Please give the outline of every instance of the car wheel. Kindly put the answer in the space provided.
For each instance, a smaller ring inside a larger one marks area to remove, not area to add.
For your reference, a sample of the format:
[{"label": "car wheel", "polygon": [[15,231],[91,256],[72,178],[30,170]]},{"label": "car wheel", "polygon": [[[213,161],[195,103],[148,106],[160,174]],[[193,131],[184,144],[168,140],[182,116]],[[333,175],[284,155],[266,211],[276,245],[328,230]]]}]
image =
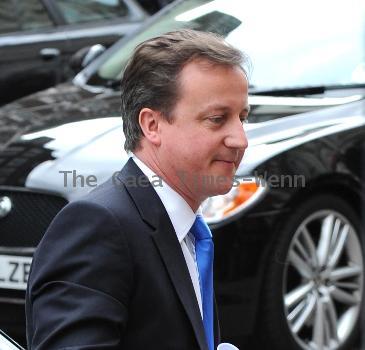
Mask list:
[{"label": "car wheel", "polygon": [[320,195],[301,204],[295,209],[277,234],[276,243],[265,276],[263,302],[263,324],[267,337],[265,342],[268,348],[283,349],[330,350],[349,349],[356,337],[359,324],[358,320],[362,308],[364,296],[364,261],[362,240],[359,219],[350,206],[341,198],[331,195]]}]

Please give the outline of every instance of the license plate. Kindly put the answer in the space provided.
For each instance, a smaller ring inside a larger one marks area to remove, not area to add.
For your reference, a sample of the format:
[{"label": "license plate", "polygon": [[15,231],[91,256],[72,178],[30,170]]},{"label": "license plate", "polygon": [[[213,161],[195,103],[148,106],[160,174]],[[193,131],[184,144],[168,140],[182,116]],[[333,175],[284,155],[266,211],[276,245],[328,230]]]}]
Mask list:
[{"label": "license plate", "polygon": [[9,255],[0,255],[0,288],[14,289],[21,290],[25,290],[27,283],[29,275],[32,257],[19,256]]}]

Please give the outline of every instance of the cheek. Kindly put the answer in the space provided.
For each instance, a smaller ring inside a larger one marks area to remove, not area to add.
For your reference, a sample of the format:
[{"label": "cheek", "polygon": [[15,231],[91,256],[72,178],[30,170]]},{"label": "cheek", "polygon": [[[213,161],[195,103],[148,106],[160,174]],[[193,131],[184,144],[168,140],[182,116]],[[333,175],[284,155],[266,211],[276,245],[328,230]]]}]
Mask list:
[{"label": "cheek", "polygon": [[165,135],[164,149],[164,153],[168,155],[170,164],[175,164],[180,168],[188,168],[192,171],[197,170],[206,169],[210,164],[219,147],[213,137],[215,135],[205,135],[203,129],[199,132],[195,129],[180,128],[180,129]]},{"label": "cheek", "polygon": [[220,142],[214,139],[213,135],[212,137],[199,138],[194,140],[192,144],[192,146],[197,153],[199,150],[200,157],[209,161],[216,153],[219,153],[220,146]]},{"label": "cheek", "polygon": [[169,143],[165,143],[162,152],[167,162],[170,166],[172,168],[179,170],[183,169],[189,165],[191,158],[192,153],[187,143],[178,136],[176,135]]},{"label": "cheek", "polygon": [[204,145],[197,142],[192,141],[191,143],[178,145],[176,143],[173,148],[169,149],[169,153],[170,163],[177,169],[185,171],[189,173],[198,173],[206,170],[209,164],[209,153],[204,149]]}]

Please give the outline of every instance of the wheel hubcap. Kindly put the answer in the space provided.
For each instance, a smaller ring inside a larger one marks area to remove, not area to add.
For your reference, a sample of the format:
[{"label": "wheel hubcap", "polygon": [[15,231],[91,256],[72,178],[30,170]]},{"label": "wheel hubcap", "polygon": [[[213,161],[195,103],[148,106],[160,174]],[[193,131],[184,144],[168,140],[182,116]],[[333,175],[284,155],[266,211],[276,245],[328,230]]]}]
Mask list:
[{"label": "wheel hubcap", "polygon": [[345,217],[334,211],[324,210],[315,213],[302,222],[294,235],[289,248],[284,271],[283,298],[287,322],[296,342],[304,349],[323,350],[331,350],[339,348],[346,340],[354,329],[360,311],[363,288],[363,260],[360,242],[352,225]]}]

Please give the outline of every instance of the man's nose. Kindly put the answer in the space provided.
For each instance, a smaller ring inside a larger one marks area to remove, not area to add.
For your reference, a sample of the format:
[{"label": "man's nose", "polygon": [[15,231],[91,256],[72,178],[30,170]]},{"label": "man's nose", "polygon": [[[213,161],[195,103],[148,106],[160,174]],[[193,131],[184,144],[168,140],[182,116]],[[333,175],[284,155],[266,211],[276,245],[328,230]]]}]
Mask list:
[{"label": "man's nose", "polygon": [[241,121],[239,119],[238,122],[234,122],[230,127],[229,133],[225,139],[225,143],[226,147],[231,148],[237,149],[244,150],[248,147],[248,142],[244,128]]}]

